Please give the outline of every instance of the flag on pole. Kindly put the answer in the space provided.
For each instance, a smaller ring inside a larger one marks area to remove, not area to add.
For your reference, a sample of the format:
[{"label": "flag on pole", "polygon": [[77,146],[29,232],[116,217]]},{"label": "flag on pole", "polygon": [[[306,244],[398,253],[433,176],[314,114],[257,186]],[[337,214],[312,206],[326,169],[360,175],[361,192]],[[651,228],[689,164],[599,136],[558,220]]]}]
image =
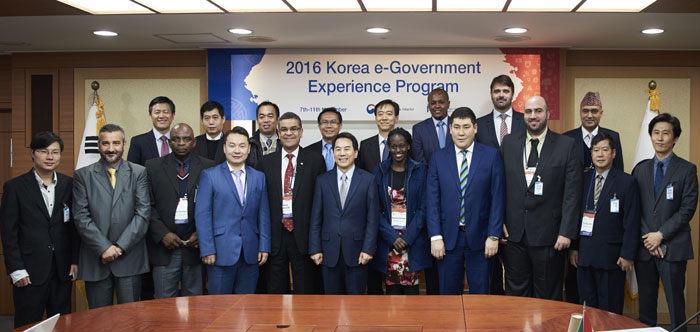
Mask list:
[{"label": "flag on pole", "polygon": [[577,332],[594,332],[590,321],[587,315],[586,308],[585,304],[584,303],[583,310],[583,316],[579,325]]},{"label": "flag on pole", "polygon": [[101,98],[96,93],[95,95],[94,102],[88,113],[86,118],[84,131],[80,147],[78,159],[75,169],[76,170],[94,163],[100,159],[98,147],[98,132],[101,127],[106,124],[106,119]]}]

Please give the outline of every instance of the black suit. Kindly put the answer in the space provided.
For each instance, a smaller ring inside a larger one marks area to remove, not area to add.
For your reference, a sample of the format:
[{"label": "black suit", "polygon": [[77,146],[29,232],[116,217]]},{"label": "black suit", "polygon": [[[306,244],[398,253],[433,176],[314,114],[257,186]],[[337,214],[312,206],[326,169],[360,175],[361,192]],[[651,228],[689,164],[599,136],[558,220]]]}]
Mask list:
[{"label": "black suit", "polygon": [[145,133],[135,136],[131,139],[127,159],[129,161],[144,166],[147,160],[160,157],[156,143],[156,138],[152,130]]},{"label": "black suit", "polygon": [[[477,119],[478,130],[476,135],[476,139],[479,143],[499,149],[498,135],[499,137],[501,131],[496,132],[494,125],[493,115],[493,111]],[[525,131],[525,124],[523,114],[514,110],[512,115],[510,131],[508,133],[518,134]]]},{"label": "black suit", "polygon": [[262,158],[262,171],[264,172],[270,209],[271,235],[271,252],[265,270],[267,292],[273,294],[289,293],[289,266],[291,262],[294,294],[307,294],[320,293],[320,270],[313,264],[308,253],[309,235],[309,222],[317,176],[325,172],[325,164],[322,157],[314,151],[299,147],[294,176],[292,191],[292,211],[294,228],[291,234],[283,225],[282,200],[284,185],[282,178],[282,163],[288,163],[287,154],[282,148]]},{"label": "black suit", "polygon": [[32,283],[24,287],[13,287],[13,293],[15,309],[15,327],[21,326],[42,320],[44,309],[49,317],[57,313],[68,314],[71,308],[71,279],[69,272],[71,264],[78,264],[79,239],[70,212],[68,221],[64,221],[64,208],[72,208],[72,179],[65,175],[58,173],[52,214],[49,214],[33,171],[5,182],[0,211],[0,221],[6,270],[8,274],[25,269]]},{"label": "black suit", "polygon": [[[686,263],[694,258],[692,244],[690,222],[695,212],[698,201],[698,189],[697,166],[673,154],[670,158],[658,195],[654,196],[654,159],[646,160],[638,164],[632,172],[638,183],[642,209],[641,216],[641,235],[658,231],[663,234],[661,248],[664,253],[664,259],[652,257],[644,245],[640,245],[637,261],[635,265],[639,287],[639,301],[640,322],[652,326],[656,326],[658,285],[660,278],[665,291],[673,328],[685,321],[685,303],[684,294]],[[673,198],[668,200],[666,191],[668,186],[673,186]]]},{"label": "black suit", "polygon": [[323,139],[322,139],[318,141],[303,148],[309,151],[317,152],[322,155],[323,147],[323,143],[324,143]]},{"label": "black suit", "polygon": [[[374,170],[381,162],[379,135],[375,135],[373,136],[361,141],[360,146],[358,157],[356,165],[360,168],[372,173]],[[388,149],[388,146],[385,148]]]},{"label": "black suit", "polygon": [[208,140],[206,137],[207,134],[203,134],[196,137],[196,144],[191,153],[207,159],[214,160],[216,165],[225,161],[226,161],[225,155],[223,151],[223,137],[219,139],[215,149],[214,156],[213,158],[209,158],[210,152],[208,149]]},{"label": "black suit", "polygon": [[[504,161],[506,178],[506,204],[505,223],[509,236],[504,252],[506,272],[506,295],[531,296],[558,300],[562,299],[562,275],[565,256],[564,252],[553,250],[559,234],[573,240],[577,237],[581,190],[581,167],[573,148],[573,139],[548,130],[539,155],[539,160],[532,182],[527,185],[524,170],[526,132],[505,136],[501,146],[501,155]],[[539,178],[543,185],[542,196],[535,195],[535,183]]]},{"label": "black suit", "polygon": [[[591,167],[590,159],[591,161],[590,149],[587,148],[583,140],[583,136],[581,127],[578,127],[563,134],[574,139],[575,143],[574,147],[577,152],[577,156],[585,172]],[[619,170],[624,171],[623,154],[619,134],[615,131],[599,126],[598,133],[607,133],[612,136],[615,144],[614,148],[616,149],[616,155],[613,161],[613,166]],[[587,160],[588,164],[586,165]]]}]

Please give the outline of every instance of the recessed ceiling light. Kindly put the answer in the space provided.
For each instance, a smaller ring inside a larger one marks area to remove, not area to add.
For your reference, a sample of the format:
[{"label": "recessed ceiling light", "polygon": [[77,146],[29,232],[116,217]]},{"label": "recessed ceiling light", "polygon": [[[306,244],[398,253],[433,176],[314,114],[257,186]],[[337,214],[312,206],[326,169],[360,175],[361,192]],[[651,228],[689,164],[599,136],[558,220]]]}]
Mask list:
[{"label": "recessed ceiling light", "polygon": [[587,0],[577,10],[577,12],[639,12],[641,11],[656,1],[657,0]]},{"label": "recessed ceiling light", "polygon": [[92,14],[152,14],[152,11],[144,7],[129,0],[114,0],[106,1],[84,0],[57,0],[60,2]]},{"label": "recessed ceiling light", "polygon": [[211,1],[230,12],[291,12],[291,9],[283,2],[279,0],[258,0],[252,1],[230,0],[211,0]]},{"label": "recessed ceiling light", "polygon": [[248,35],[253,33],[253,30],[242,28],[233,28],[228,30],[230,33],[242,35]]},{"label": "recessed ceiling light", "polygon": [[645,34],[660,34],[664,32],[665,31],[664,29],[656,28],[650,28],[648,29],[642,30],[642,33]]},{"label": "recessed ceiling light", "polygon": [[512,0],[508,7],[509,12],[515,11],[542,12],[566,12],[570,11],[580,3],[580,0]]},{"label": "recessed ceiling light", "polygon": [[220,8],[205,0],[180,0],[176,1],[168,0],[136,0],[141,4],[161,13],[204,13],[223,12]]},{"label": "recessed ceiling light", "polygon": [[99,30],[97,31],[93,31],[93,33],[94,35],[111,37],[119,35],[118,34],[118,33],[111,31],[103,30]]},{"label": "recessed ceiling light", "polygon": [[488,1],[478,0],[441,0],[437,2],[436,7],[437,11],[501,11],[506,3],[506,0],[492,0]]},{"label": "recessed ceiling light", "polygon": [[331,1],[327,0],[287,0],[288,3],[299,12],[337,12],[358,11],[362,10],[357,0],[335,0]]},{"label": "recessed ceiling light", "polygon": [[503,30],[507,33],[514,34],[520,34],[525,33],[529,30],[525,28],[515,27],[511,27],[513,28],[507,28]]},{"label": "recessed ceiling light", "polygon": [[363,0],[363,3],[367,11],[432,11],[432,0]]},{"label": "recessed ceiling light", "polygon": [[382,34],[387,33],[391,30],[390,29],[381,27],[374,27],[370,28],[367,28],[366,31],[370,33],[377,34]]}]

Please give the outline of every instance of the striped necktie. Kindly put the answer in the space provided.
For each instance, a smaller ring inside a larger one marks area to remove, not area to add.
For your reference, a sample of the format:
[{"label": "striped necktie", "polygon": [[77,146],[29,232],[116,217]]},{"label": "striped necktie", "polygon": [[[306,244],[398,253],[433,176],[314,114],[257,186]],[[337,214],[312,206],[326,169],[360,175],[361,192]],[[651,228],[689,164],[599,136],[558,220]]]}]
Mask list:
[{"label": "striped necktie", "polygon": [[459,218],[459,222],[460,226],[465,225],[466,220],[465,219],[465,202],[466,188],[468,175],[467,150],[463,150],[459,152],[461,152],[462,156],[462,161],[459,175],[460,183],[461,198],[460,203],[461,204]]}]

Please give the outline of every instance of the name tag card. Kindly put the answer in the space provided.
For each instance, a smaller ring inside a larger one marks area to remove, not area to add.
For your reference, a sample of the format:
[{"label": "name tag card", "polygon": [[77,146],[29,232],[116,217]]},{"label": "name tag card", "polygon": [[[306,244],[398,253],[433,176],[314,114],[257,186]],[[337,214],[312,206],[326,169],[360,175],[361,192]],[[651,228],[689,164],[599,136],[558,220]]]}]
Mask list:
[{"label": "name tag card", "polygon": [[188,203],[187,196],[184,197],[179,199],[175,214],[175,224],[184,224],[188,223]]},{"label": "name tag card", "polygon": [[592,236],[593,229],[595,216],[595,211],[586,211],[583,215],[580,234],[582,236]]},{"label": "name tag card", "polygon": [[529,167],[525,169],[526,184],[529,186],[532,181],[533,178],[536,170],[536,167]]},{"label": "name tag card", "polygon": [[391,224],[394,229],[403,230],[407,229],[406,228],[406,217],[407,213],[405,208],[396,207],[392,207],[391,216]]},{"label": "name tag card", "polygon": [[283,198],[282,202],[283,218],[293,218],[292,201],[292,195],[284,195]]},{"label": "name tag card", "polygon": [[541,180],[540,176],[538,176],[538,178],[536,182],[535,183],[534,190],[534,194],[537,196],[542,196],[543,194],[543,183]]},{"label": "name tag card", "polygon": [[64,223],[70,221],[70,208],[68,206],[64,205],[63,212],[63,219]]},{"label": "name tag card", "polygon": [[619,213],[619,200],[616,196],[616,193],[613,198],[610,201],[610,213]]},{"label": "name tag card", "polygon": [[674,193],[674,189],[673,185],[668,185],[666,188],[666,199],[669,200],[673,200]]}]

